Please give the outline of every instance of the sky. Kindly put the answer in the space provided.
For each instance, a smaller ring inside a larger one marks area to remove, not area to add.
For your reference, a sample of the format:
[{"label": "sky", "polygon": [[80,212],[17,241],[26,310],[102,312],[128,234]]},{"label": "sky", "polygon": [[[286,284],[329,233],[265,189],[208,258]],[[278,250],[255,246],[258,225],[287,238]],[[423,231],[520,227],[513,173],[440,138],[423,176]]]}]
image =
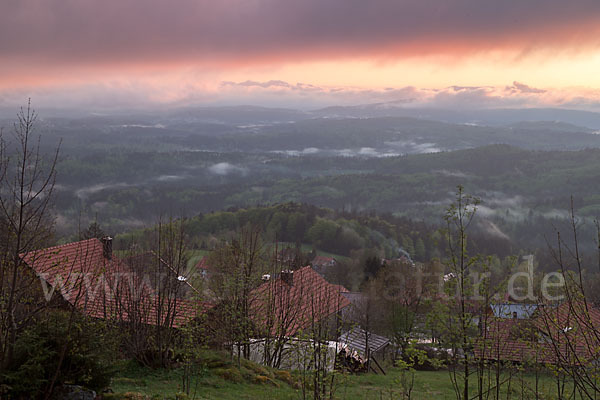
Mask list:
[{"label": "sky", "polygon": [[0,0],[0,108],[22,104],[30,97],[37,106],[97,109],[118,109],[189,105],[249,104],[308,108],[327,105],[387,102],[406,107],[480,108],[485,107],[561,107],[600,111],[600,0],[171,0]]}]

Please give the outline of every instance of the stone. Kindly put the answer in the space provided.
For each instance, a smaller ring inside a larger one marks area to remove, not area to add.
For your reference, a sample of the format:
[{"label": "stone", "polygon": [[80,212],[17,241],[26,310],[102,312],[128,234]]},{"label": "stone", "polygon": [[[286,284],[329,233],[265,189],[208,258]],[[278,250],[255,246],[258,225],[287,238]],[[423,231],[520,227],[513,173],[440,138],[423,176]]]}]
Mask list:
[{"label": "stone", "polygon": [[64,385],[54,390],[53,400],[94,400],[96,397],[96,392],[92,390],[85,389],[84,387],[77,385]]}]

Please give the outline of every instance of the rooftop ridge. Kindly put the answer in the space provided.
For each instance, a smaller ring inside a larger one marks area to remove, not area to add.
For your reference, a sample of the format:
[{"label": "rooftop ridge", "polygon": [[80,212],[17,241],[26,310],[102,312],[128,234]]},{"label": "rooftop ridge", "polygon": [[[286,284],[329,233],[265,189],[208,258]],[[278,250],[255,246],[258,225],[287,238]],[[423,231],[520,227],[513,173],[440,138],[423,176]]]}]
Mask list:
[{"label": "rooftop ridge", "polygon": [[91,239],[86,239],[78,241],[66,243],[65,244],[57,245],[52,246],[40,249],[33,250],[26,253],[25,253],[20,254],[21,258],[29,254],[34,254],[38,252],[46,252],[65,247],[77,244],[82,244],[86,242],[91,242],[96,241],[101,245],[101,241],[97,238],[89,238]]}]

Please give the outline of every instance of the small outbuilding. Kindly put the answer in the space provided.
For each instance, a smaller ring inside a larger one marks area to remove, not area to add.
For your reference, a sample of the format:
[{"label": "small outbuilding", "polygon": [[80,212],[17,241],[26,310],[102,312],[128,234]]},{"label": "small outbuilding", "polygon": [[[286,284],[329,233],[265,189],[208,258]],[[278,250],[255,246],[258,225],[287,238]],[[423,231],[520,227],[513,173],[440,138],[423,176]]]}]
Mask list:
[{"label": "small outbuilding", "polygon": [[393,347],[391,344],[391,340],[383,336],[370,332],[358,327],[354,327],[339,337],[338,341],[342,346],[344,353],[341,358],[341,365],[353,371],[363,370],[367,371],[371,370],[377,373],[386,374],[379,361],[383,362],[387,358],[393,357]]}]

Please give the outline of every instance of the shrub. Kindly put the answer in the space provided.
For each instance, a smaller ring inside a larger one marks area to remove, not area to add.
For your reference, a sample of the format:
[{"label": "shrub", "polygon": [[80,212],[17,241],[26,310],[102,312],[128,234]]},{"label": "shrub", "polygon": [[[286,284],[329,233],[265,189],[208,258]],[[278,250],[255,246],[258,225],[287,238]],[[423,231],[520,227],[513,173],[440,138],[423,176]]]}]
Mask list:
[{"label": "shrub", "polygon": [[237,368],[233,367],[229,367],[231,368],[219,368],[215,370],[215,374],[224,379],[225,380],[236,383],[240,383],[243,382],[243,378],[240,372]]},{"label": "shrub", "polygon": [[241,361],[242,366],[247,369],[255,373],[255,374],[269,376],[271,375],[266,368],[249,360],[243,359]]},{"label": "shrub", "polygon": [[116,342],[113,335],[103,322],[93,321],[86,317],[76,314],[71,317],[70,313],[62,311],[53,311],[44,315],[43,319],[37,320],[18,336],[11,361],[6,369],[0,372],[0,377],[6,386],[11,397],[37,398],[46,391],[56,373],[54,389],[65,383],[79,385],[98,391],[108,386],[114,372],[113,359],[116,352]]},{"label": "shrub", "polygon": [[278,387],[280,386],[268,376],[260,375],[256,375],[254,378],[254,383],[259,384],[264,384],[262,385],[269,384],[273,386]]},{"label": "shrub", "polygon": [[[411,344],[408,348],[407,354],[403,354],[402,358],[404,361],[412,363],[414,369],[421,371],[435,371],[441,369],[449,360],[448,353],[442,349],[438,349],[427,345],[419,344]],[[419,357],[414,357],[416,353]]]},{"label": "shrub", "polygon": [[285,370],[279,370],[275,371],[275,377],[280,380],[287,383],[288,385],[293,386],[297,383],[297,380],[291,375],[289,371]]}]

